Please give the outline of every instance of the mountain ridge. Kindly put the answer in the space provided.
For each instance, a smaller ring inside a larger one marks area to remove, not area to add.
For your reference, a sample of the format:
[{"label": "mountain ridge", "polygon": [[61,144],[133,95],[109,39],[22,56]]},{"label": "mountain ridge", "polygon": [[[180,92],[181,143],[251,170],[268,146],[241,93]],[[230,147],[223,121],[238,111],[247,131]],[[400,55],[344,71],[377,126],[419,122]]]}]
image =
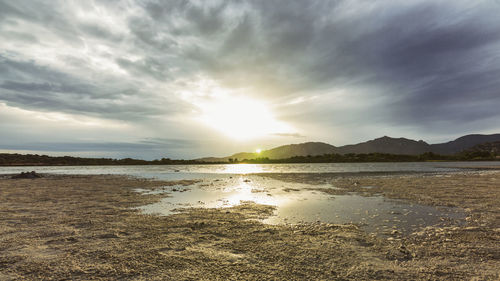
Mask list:
[{"label": "mountain ridge", "polygon": [[360,143],[341,146],[336,146],[322,142],[308,142],[296,144],[291,144],[279,146],[259,153],[246,152],[242,152],[223,157],[208,157],[197,159],[198,161],[215,162],[260,158],[279,159],[290,158],[295,156],[299,156],[331,154],[341,154],[343,155],[351,153],[359,154],[366,153],[381,153],[407,155],[417,155],[429,152],[445,155],[452,155],[477,145],[500,141],[500,134],[469,134],[445,143],[429,144],[422,140],[414,140],[402,137],[396,138],[385,136]]}]

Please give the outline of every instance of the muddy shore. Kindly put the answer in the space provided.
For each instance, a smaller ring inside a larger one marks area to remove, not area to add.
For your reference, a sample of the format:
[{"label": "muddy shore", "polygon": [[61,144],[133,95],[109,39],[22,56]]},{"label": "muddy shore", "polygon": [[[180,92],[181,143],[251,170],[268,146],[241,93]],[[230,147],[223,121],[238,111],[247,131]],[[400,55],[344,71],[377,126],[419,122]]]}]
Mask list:
[{"label": "muddy shore", "polygon": [[364,175],[272,174],[266,175],[285,181],[316,183],[330,183],[339,189],[317,189],[326,193],[343,193],[354,192],[367,195],[380,194],[387,197],[438,206],[453,206],[463,208],[467,213],[466,224],[424,228],[406,236],[382,237],[364,232],[355,225],[311,224],[289,226],[283,225],[265,225],[258,220],[273,214],[274,208],[249,202],[232,208],[216,209],[188,209],[174,215],[163,217],[142,214],[133,208],[155,202],[168,195],[142,195],[132,190],[137,188],[154,189],[161,186],[182,184],[189,185],[193,181],[171,182],[146,180],[117,176],[61,176],[49,175],[35,179],[20,179],[0,178],[0,280],[36,279],[55,280],[67,279],[84,280],[105,280],[114,279],[137,280],[260,280],[265,279],[290,280],[499,280],[500,269],[500,171],[424,175],[420,174],[398,175]]}]

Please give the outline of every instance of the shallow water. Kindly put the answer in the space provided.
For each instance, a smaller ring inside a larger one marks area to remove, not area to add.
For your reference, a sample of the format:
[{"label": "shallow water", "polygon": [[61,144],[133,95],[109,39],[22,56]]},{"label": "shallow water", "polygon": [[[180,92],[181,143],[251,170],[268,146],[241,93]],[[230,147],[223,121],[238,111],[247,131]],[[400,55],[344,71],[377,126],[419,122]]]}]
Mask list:
[{"label": "shallow water", "polygon": [[[172,197],[163,198],[160,202],[140,207],[145,214],[171,215],[184,208],[222,208],[235,206],[245,202],[250,201],[260,204],[271,205],[276,207],[274,215],[264,220],[263,223],[274,224],[290,224],[315,222],[340,223],[355,223],[361,225],[366,231],[384,234],[389,234],[395,229],[401,233],[410,233],[421,227],[438,224],[450,219],[464,219],[464,214],[457,209],[435,207],[411,204],[398,200],[389,200],[379,196],[366,197],[355,194],[341,195],[330,195],[313,189],[322,188],[336,188],[328,184],[316,185],[284,182],[253,175],[241,176],[222,176],[216,179],[207,179],[191,186],[183,186],[165,187],[152,193],[169,193]],[[152,191],[136,190],[151,195]]]},{"label": "shallow water", "polygon": [[140,207],[143,212],[152,214],[167,215],[175,213],[176,209],[193,207],[214,208],[232,207],[246,201],[275,206],[276,210],[274,215],[263,221],[270,224],[290,224],[314,222],[318,221],[332,223],[357,223],[370,232],[389,233],[396,229],[400,232],[411,232],[423,226],[434,225],[452,219],[462,220],[465,216],[459,209],[441,208],[410,204],[396,200],[389,200],[382,197],[364,197],[356,194],[340,195],[329,195],[313,189],[322,188],[336,188],[328,184],[314,185],[286,182],[262,177],[251,173],[349,173],[372,172],[435,172],[439,173],[461,171],[460,167],[500,166],[500,162],[426,162],[404,163],[335,163],[313,164],[230,164],[226,165],[118,166],[66,166],[0,167],[0,174],[8,174],[34,170],[40,173],[71,174],[117,174],[166,180],[201,179],[201,181],[191,186],[170,186],[152,191],[135,190],[145,194],[167,193],[171,196],[157,203]]},{"label": "shallow water", "polygon": [[258,173],[347,173],[370,172],[444,172],[460,171],[460,167],[466,166],[468,167],[495,166],[500,167],[500,161],[493,162],[414,162],[392,163],[320,163],[298,164],[239,164],[205,165],[161,165],[139,166],[36,166],[14,167],[0,167],[0,174],[4,174],[19,173],[23,171],[36,171],[42,173],[71,174],[118,174],[160,179],[169,180],[217,178],[223,175],[245,174]]}]

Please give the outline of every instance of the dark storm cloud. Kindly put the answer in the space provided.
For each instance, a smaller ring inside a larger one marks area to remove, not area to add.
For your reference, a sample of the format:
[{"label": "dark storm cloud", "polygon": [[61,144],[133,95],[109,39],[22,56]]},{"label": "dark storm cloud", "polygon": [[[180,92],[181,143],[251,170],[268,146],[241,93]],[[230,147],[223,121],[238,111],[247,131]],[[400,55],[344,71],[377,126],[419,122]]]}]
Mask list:
[{"label": "dark storm cloud", "polygon": [[369,68],[379,80],[393,88],[387,94],[399,99],[393,105],[403,122],[414,122],[423,124],[437,120],[444,120],[456,122],[469,122],[498,115],[498,111],[492,110],[500,104],[499,82],[494,79],[500,72],[499,50],[500,34],[498,23],[491,12],[478,13],[479,7],[450,12],[443,6],[429,4],[406,10],[388,18],[386,23],[374,33],[374,38],[380,38],[384,40],[376,40],[375,46],[371,46],[375,52]]},{"label": "dark storm cloud", "polygon": [[[77,21],[74,13],[76,7],[65,5],[69,3],[31,2],[16,2],[0,1],[0,30],[2,38],[17,39],[4,42],[32,41],[29,44],[38,43],[37,45],[16,44],[22,48],[6,49],[0,43],[0,101],[16,107],[40,111],[61,112],[122,120],[141,120],[167,113],[175,113],[182,108],[180,102],[159,97],[143,87],[143,83],[127,81],[120,77],[113,77],[108,71],[97,70],[89,59],[78,55],[64,55],[63,51],[68,47],[80,49],[87,48],[91,39],[99,40],[98,44],[114,46],[123,40],[123,34],[118,33],[102,22]],[[135,75],[150,75],[163,80],[162,69],[166,73],[168,69],[152,59],[147,58],[122,67]],[[39,45],[38,50],[47,51],[54,41],[60,41],[59,46],[54,50],[59,58],[56,62],[61,66],[68,65],[77,70],[70,73],[56,65],[47,66],[30,53],[23,53],[23,47],[32,48]],[[101,51],[98,55],[108,57],[114,55]],[[123,66],[129,61],[122,58]]]},{"label": "dark storm cloud", "polygon": [[[270,75],[279,83],[295,84],[297,90],[310,89],[362,89],[369,100],[370,95],[381,95],[394,101],[385,104],[386,108],[365,108],[358,118],[366,121],[366,117],[381,111],[393,122],[426,126],[436,120],[460,123],[499,116],[498,107],[500,103],[500,82],[497,78],[500,70],[500,21],[497,16],[500,11],[500,5],[486,1],[474,3],[458,2],[454,3],[422,1],[415,3],[398,3],[384,4],[378,2],[368,9],[362,5],[356,6],[348,2],[302,1],[289,4],[266,1],[256,5],[261,28],[257,33],[268,40],[255,53],[261,55],[262,50],[267,51],[263,65],[270,66]],[[356,4],[369,5],[368,1]],[[351,12],[351,16],[345,16],[345,12]],[[285,77],[276,76],[281,72]]]},{"label": "dark storm cloud", "polygon": [[[399,115],[402,111],[397,108],[403,108],[406,113],[400,122],[418,122],[418,113],[425,109],[425,118],[456,118],[442,110],[450,104],[450,112],[470,102],[481,100],[489,101],[498,98],[498,83],[491,78],[500,70],[498,60],[487,64],[499,54],[494,46],[500,42],[499,21],[496,16],[500,9],[493,1],[484,1],[471,4],[464,2],[450,3],[425,1],[392,3],[359,1],[221,1],[213,4],[197,5],[189,1],[143,1],[138,4],[146,15],[130,16],[128,27],[133,36],[130,41],[138,48],[139,59],[116,58],[116,64],[133,75],[153,78],[165,82],[185,76],[203,74],[236,86],[255,82],[258,87],[272,89],[264,95],[293,95],[301,91],[335,88],[363,87],[368,94],[394,96],[398,101],[391,104]],[[62,11],[48,11],[47,4],[28,8],[3,3],[3,13],[12,17],[49,24],[54,32],[83,34],[118,41],[122,39],[101,24],[59,24],[69,19]],[[40,78],[47,75],[47,71],[34,68]],[[107,96],[112,92],[100,89],[96,94]],[[4,88],[19,82],[13,80],[4,82]],[[33,87],[37,84],[30,81],[24,87]],[[38,83],[42,90],[50,84]]]},{"label": "dark storm cloud", "polygon": [[[500,41],[498,13],[500,6],[493,1],[480,1],[475,3],[455,2],[412,1],[395,3],[360,1],[276,1],[224,2],[208,7],[198,7],[186,1],[147,1],[144,6],[149,18],[141,18],[141,22],[148,27],[145,32],[135,32],[139,37],[159,52],[167,47],[154,40],[163,37],[172,38],[183,49],[180,54],[198,66],[192,72],[203,72],[232,86],[261,85],[263,96],[293,95],[305,91],[354,88],[363,90],[368,95],[382,95],[393,101],[385,108],[387,119],[398,114],[398,122],[424,125],[436,118],[458,122],[465,121],[466,117],[457,119],[457,110],[467,113],[477,111],[468,104],[484,101],[485,107],[497,105],[499,83],[492,78],[500,70],[498,45]],[[492,110],[484,110],[484,118],[491,117]],[[195,38],[189,44],[183,45],[182,41]],[[377,111],[369,108],[364,112]]]},{"label": "dark storm cloud", "polygon": [[[127,120],[138,120],[161,114],[166,111],[175,112],[173,105],[161,104],[142,90],[131,85],[115,85],[115,87],[110,83],[104,85],[99,81],[90,82],[85,79],[66,74],[56,70],[40,66],[32,61],[19,61],[5,58],[0,56],[0,99],[11,105],[23,108],[46,111],[85,114],[100,117]],[[132,101],[140,97],[141,103],[125,102],[128,98]]]}]

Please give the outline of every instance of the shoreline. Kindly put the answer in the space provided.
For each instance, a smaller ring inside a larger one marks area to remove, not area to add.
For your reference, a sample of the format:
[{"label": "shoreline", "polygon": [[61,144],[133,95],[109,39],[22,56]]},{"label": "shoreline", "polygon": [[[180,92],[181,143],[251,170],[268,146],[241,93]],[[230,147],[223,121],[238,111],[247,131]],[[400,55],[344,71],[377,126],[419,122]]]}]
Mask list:
[{"label": "shoreline", "polygon": [[[37,163],[15,164],[0,164],[0,167],[74,167],[97,166],[117,166],[121,167],[134,166],[176,166],[211,165],[266,165],[297,164],[295,165],[310,164],[350,164],[373,163],[446,163],[500,163],[500,159],[482,160],[474,159],[476,160],[435,160],[413,161],[367,161],[359,162],[361,161],[343,162],[292,162],[260,163],[242,163],[220,162],[210,162],[188,163],[182,163],[160,164],[156,163],[138,164],[77,164],[72,165],[70,164],[57,164]],[[500,170],[500,166],[486,166],[480,167],[466,166],[458,168],[467,169],[491,169]],[[147,160],[138,160],[141,161],[149,161]],[[184,160],[188,162],[192,160]]]},{"label": "shoreline", "polygon": [[[338,225],[321,223],[294,225],[265,225],[258,220],[273,214],[273,207],[248,202],[235,207],[220,209],[186,209],[174,215],[163,217],[142,214],[132,208],[155,202],[168,195],[140,195],[133,188],[154,189],[160,186],[192,183],[192,181],[161,181],[109,175],[47,175],[39,179],[9,179],[5,176],[0,177],[0,279],[13,280],[20,278],[156,280],[167,279],[189,280],[198,279],[268,279],[286,280],[307,279],[374,279],[389,280],[436,279],[440,280],[465,279],[495,280],[499,277],[500,259],[500,228],[499,223],[500,171],[487,171],[460,175],[445,173],[428,175],[416,174],[373,176],[294,174],[262,174],[262,176],[279,177],[285,181],[316,183],[329,182],[347,192],[355,192],[366,195],[381,194],[386,197],[439,206],[451,205],[465,208],[468,214],[466,226],[427,227],[406,237],[381,238],[366,232],[351,224]],[[367,190],[364,186],[376,186]]]}]

